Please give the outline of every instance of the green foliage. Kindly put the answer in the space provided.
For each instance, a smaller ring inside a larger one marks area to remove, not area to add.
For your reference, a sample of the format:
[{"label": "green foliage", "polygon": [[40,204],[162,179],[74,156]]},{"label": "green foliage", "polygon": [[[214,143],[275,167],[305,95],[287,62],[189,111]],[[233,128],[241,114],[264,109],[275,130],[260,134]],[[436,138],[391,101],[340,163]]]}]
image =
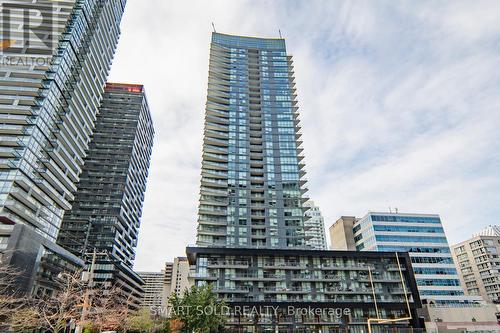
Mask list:
[{"label": "green foliage", "polygon": [[83,333],[95,333],[97,330],[93,327],[89,326],[85,326],[83,329]]},{"label": "green foliage", "polygon": [[190,333],[192,332],[201,333],[222,332],[225,322],[225,317],[223,311],[225,307],[224,303],[217,299],[216,295],[212,292],[212,288],[209,284],[201,287],[194,286],[190,289],[185,291],[184,295],[180,297],[175,294],[168,300],[172,308],[172,319],[178,319],[183,323],[182,332]]},{"label": "green foliage", "polygon": [[156,329],[156,333],[172,333],[171,327],[170,326],[170,322],[167,320],[165,320],[160,323],[158,328]]},{"label": "green foliage", "polygon": [[154,322],[151,317],[150,310],[147,308],[142,308],[127,319],[127,327],[130,332],[139,333],[143,333],[150,332],[154,326]]}]

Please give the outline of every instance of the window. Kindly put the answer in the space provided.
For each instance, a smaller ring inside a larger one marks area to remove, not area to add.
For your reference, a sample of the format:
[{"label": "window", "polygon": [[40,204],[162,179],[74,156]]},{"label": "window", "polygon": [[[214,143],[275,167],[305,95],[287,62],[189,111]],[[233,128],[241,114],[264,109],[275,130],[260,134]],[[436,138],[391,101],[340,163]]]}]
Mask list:
[{"label": "window", "polygon": [[447,243],[447,241],[445,237],[436,237],[414,236],[402,236],[382,235],[376,235],[376,240],[378,241],[395,242],[410,242],[419,243],[423,242],[428,243]]}]

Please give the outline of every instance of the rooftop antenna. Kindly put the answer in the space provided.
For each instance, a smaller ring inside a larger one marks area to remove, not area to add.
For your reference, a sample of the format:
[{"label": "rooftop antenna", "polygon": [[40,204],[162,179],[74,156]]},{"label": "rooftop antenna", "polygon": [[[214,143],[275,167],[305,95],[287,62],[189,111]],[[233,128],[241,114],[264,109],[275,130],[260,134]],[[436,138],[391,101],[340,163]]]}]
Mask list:
[{"label": "rooftop antenna", "polygon": [[392,213],[392,210],[390,206],[389,208],[389,213],[393,214]]},{"label": "rooftop antenna", "polygon": [[213,21],[212,23],[213,31],[216,32],[215,26]]},{"label": "rooftop antenna", "polygon": [[280,39],[282,39],[282,36],[280,28],[279,30],[278,28],[279,32]]},{"label": "rooftop antenna", "polygon": [[395,211],[395,213],[398,214],[398,208],[396,206]]}]

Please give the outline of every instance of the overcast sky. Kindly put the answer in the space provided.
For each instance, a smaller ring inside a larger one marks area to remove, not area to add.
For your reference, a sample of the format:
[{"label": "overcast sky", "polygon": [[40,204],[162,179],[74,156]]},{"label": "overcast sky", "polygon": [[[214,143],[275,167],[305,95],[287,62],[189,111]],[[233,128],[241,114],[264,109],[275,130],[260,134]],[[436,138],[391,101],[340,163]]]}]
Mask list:
[{"label": "overcast sky", "polygon": [[363,216],[369,210],[388,211],[389,207],[398,207],[400,212],[439,213],[451,244],[466,238],[484,226],[500,223],[500,1],[257,1],[129,0],[122,23],[122,33],[110,78],[113,82],[144,83],[155,126],[156,134],[135,266],[137,270],[159,271],[167,261],[184,254],[186,245],[195,243],[201,162],[202,131],[207,82],[210,35],[213,21],[218,32],[254,36],[277,37],[279,28],[286,40],[288,53],[294,56],[296,78],[309,183],[309,196],[317,202],[323,214],[327,228],[341,215]]}]

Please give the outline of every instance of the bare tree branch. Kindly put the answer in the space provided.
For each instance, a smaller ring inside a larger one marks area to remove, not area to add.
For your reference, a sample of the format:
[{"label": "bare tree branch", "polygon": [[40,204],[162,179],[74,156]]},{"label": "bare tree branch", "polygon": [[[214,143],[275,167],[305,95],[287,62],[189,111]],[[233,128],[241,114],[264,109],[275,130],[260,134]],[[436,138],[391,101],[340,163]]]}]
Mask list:
[{"label": "bare tree branch", "polygon": [[[4,265],[0,265],[0,323],[8,323],[13,316],[14,316],[22,309],[26,306],[27,300],[24,294],[17,288],[18,284],[18,280],[22,277],[22,271],[11,266],[3,264]],[[0,324],[1,329],[2,324]]]}]

